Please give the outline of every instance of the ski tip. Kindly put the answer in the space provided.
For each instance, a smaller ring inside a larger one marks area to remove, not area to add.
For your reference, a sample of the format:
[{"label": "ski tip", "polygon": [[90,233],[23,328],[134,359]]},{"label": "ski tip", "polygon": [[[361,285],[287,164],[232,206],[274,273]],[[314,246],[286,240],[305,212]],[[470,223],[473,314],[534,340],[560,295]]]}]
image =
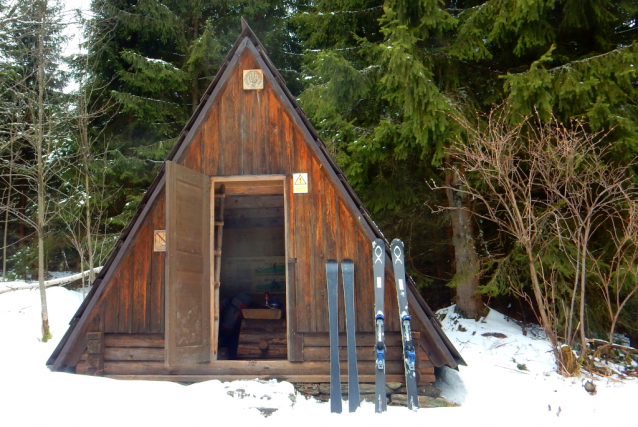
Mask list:
[{"label": "ski tip", "polygon": [[394,239],[393,240],[391,244],[392,246],[396,245],[400,245],[403,246],[403,242],[400,239],[396,238]]},{"label": "ski tip", "polygon": [[326,265],[331,264],[336,264],[337,262],[337,261],[333,259],[329,259],[325,261]]},{"label": "ski tip", "polygon": [[374,240],[372,244],[373,246],[373,248],[377,246],[379,246],[383,247],[385,244],[384,240],[380,238],[378,238]]},{"label": "ski tip", "polygon": [[341,261],[342,265],[345,264],[353,264],[353,261],[350,259],[344,259]]}]

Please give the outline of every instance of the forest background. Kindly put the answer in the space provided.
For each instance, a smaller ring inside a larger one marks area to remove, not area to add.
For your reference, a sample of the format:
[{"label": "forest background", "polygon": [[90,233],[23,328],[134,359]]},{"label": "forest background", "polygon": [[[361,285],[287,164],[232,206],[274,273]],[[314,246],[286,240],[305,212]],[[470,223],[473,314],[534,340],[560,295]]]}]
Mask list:
[{"label": "forest background", "polygon": [[[622,332],[638,343],[638,298],[635,163],[638,147],[638,44],[638,2],[631,0],[124,0],[92,0],[89,11],[71,13],[57,0],[0,0],[0,210],[3,279],[38,279],[42,287],[43,333],[47,338],[46,295],[42,284],[48,271],[84,271],[102,265],[169,151],[241,30],[240,17],[246,19],[368,209],[386,235],[406,242],[409,271],[426,300],[437,309],[456,301],[458,311],[470,318],[480,318],[485,302],[518,320],[539,322],[559,342],[581,347],[590,338],[613,339],[613,332]],[[74,55],[63,56],[70,24],[82,32]],[[94,278],[91,272],[84,281],[88,287]]]}]

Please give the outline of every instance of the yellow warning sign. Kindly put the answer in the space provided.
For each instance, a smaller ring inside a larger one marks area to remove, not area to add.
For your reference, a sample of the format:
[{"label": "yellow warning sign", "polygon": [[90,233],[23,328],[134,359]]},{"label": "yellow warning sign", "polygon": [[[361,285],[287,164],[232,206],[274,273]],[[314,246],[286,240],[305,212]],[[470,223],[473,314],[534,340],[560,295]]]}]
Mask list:
[{"label": "yellow warning sign", "polygon": [[293,176],[293,193],[308,193],[308,173],[294,173]]}]

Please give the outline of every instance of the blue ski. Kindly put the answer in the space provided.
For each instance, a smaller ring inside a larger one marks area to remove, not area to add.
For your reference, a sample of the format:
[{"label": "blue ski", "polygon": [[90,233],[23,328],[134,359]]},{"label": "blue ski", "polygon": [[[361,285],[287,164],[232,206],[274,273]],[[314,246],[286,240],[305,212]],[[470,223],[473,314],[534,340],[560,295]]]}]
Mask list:
[{"label": "blue ski", "polygon": [[384,289],[385,267],[385,260],[386,254],[384,241],[381,239],[375,239],[372,245],[373,268],[375,304],[374,313],[376,332],[376,342],[375,351],[376,355],[375,376],[375,413],[381,413],[387,411],[385,375],[385,354],[384,319]]},{"label": "blue ski", "polygon": [[339,354],[339,338],[338,315],[338,264],[336,260],[328,259],[326,263],[327,290],[329,310],[329,326],[330,348],[330,405],[332,413],[342,413],[342,401],[340,375]]}]

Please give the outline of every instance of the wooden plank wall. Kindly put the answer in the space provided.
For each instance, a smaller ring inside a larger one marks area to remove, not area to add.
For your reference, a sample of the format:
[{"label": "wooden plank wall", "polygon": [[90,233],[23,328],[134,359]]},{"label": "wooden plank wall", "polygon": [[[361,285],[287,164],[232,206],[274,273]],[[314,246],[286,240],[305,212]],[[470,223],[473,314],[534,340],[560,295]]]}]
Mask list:
[{"label": "wooden plank wall", "polygon": [[133,246],[129,254],[123,261],[113,278],[113,282],[109,284],[102,300],[103,325],[102,332],[109,333],[148,333],[153,334],[164,333],[164,266],[165,252],[153,252],[153,238],[154,230],[165,230],[164,215],[165,199],[163,193],[156,201],[149,214],[140,228]]},{"label": "wooden plank wall", "polygon": [[[305,144],[302,132],[283,107],[270,83],[266,79],[264,90],[243,91],[242,86],[242,70],[260,67],[249,52],[245,50],[232,74],[197,131],[185,156],[184,165],[211,176],[247,174],[291,174],[297,172],[307,172],[309,177],[309,194],[292,194],[292,186],[289,181],[289,224],[288,257],[297,259],[296,312],[305,314],[297,317],[298,332],[328,332],[327,303],[325,285],[325,260],[351,258],[355,265],[355,304],[362,309],[356,311],[357,331],[368,332],[374,331],[373,294],[371,271],[371,244],[329,180],[327,173]],[[392,279],[388,277],[386,291],[387,331],[399,330],[396,314],[397,303]],[[345,313],[343,309],[343,292],[340,287],[340,331],[345,331]]]},{"label": "wooden plank wall", "polygon": [[[264,379],[275,378],[301,382],[329,382],[329,340],[327,334],[308,333],[303,339],[308,346],[308,359],[302,364],[296,364],[285,361],[219,361],[198,364],[192,367],[170,367],[164,364],[164,334],[104,334],[104,349],[102,365],[100,374],[117,378],[140,379],[177,380],[196,382],[214,378],[224,380],[247,378],[259,378]],[[403,382],[404,378],[401,342],[399,333],[389,333],[386,340],[387,348],[386,377],[388,381]],[[374,383],[374,334],[363,334],[358,342],[361,346],[357,348],[360,382]],[[417,379],[419,384],[434,382],[434,367],[421,347],[417,351]],[[347,381],[346,340],[345,334],[340,334],[340,352],[342,381]],[[80,359],[76,371],[83,374],[90,374],[91,356],[85,352]]]},{"label": "wooden plank wall", "polygon": [[[305,368],[292,368],[297,365],[281,365],[282,372],[273,369],[268,373],[283,379],[313,376],[318,381],[328,378],[328,365],[325,360],[328,325],[328,316],[325,281],[325,260],[351,258],[355,265],[355,297],[357,330],[366,341],[374,330],[374,302],[371,272],[371,244],[328,177],[327,173],[305,144],[303,134],[283,107],[267,79],[264,90],[243,91],[242,86],[242,69],[260,68],[247,49],[233,73],[195,134],[181,164],[210,176],[249,174],[291,174],[297,172],[307,172],[309,177],[309,194],[293,194],[290,175],[287,182],[288,212],[287,257],[296,259],[296,286],[294,298],[297,330],[302,336]],[[120,267],[102,302],[102,321],[92,321],[106,334],[105,375],[132,377],[139,375],[212,375],[219,378],[224,367],[211,364],[201,371],[172,370],[163,365],[163,354],[158,347],[163,346],[164,320],[164,253],[153,252],[152,234],[154,229],[164,229],[164,196],[160,196],[139,232],[131,254]],[[397,301],[393,276],[387,271],[385,292],[386,332],[390,338],[399,331]],[[421,338],[419,350],[421,382],[434,381],[433,366],[424,350],[427,346]],[[361,373],[373,379],[373,346],[361,342]],[[402,368],[400,347],[389,346],[389,374],[400,380]],[[342,285],[340,276],[339,309],[340,331],[345,333],[345,317]],[[153,346],[141,345],[143,338],[138,334],[147,334]],[[231,371],[237,376],[253,374],[233,367]],[[137,334],[130,342],[118,334]]]}]

